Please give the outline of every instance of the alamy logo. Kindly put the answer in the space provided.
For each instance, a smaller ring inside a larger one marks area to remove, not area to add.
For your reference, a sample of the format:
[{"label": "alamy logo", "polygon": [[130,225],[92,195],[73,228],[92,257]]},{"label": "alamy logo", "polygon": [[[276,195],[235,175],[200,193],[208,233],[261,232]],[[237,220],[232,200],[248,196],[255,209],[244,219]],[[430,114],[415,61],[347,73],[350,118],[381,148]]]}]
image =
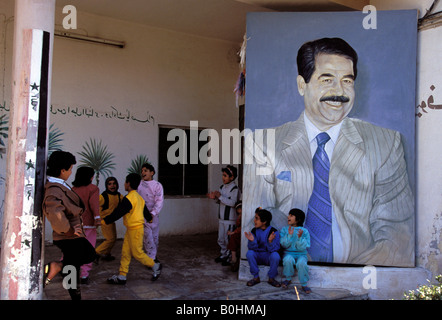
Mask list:
[{"label": "alamy logo", "polygon": [[[258,129],[253,132],[249,128],[242,131],[238,129],[221,129],[221,135],[215,129],[206,129],[199,131],[198,125],[198,121],[191,121],[190,126],[189,135],[187,135],[185,130],[177,128],[170,130],[167,136],[167,141],[176,141],[169,148],[167,152],[167,159],[170,164],[196,164],[200,163],[205,164],[241,164],[242,160],[241,151],[241,146],[244,140],[244,165],[257,164],[256,175],[267,175],[273,172],[271,163],[274,163],[275,149],[275,133],[274,129]],[[199,141],[208,141],[204,146],[199,147]]]},{"label": "alamy logo", "polygon": [[64,29],[77,29],[77,11],[75,6],[71,5],[65,5],[63,8],[63,14],[67,14],[63,19],[63,20],[62,24]]},{"label": "alamy logo", "polygon": [[367,274],[363,279],[362,285],[364,289],[368,290],[371,289],[377,289],[377,272],[376,267],[372,266],[365,266],[362,271],[365,274]]},{"label": "alamy logo", "polygon": [[71,265],[66,265],[63,269],[62,271],[64,276],[62,284],[64,289],[77,289],[77,271],[75,267]]},{"label": "alamy logo", "polygon": [[376,7],[372,5],[365,5],[363,9],[362,14],[367,14],[364,18],[362,24],[364,29],[368,30],[369,29],[377,29],[377,14]]}]

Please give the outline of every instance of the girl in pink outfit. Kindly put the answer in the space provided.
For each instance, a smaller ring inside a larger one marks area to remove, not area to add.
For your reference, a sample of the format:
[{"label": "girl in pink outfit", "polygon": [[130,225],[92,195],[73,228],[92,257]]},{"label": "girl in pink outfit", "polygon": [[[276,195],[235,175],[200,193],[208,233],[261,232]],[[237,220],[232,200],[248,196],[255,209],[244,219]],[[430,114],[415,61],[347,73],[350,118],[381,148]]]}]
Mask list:
[{"label": "girl in pink outfit", "polygon": [[164,200],[162,184],[159,182],[152,179],[155,173],[154,167],[151,164],[147,163],[143,164],[141,173],[142,179],[137,191],[145,201],[147,206],[153,217],[152,222],[145,221],[144,236],[144,248],[146,252],[151,258],[156,259],[159,242],[159,213],[163,206],[163,200]]},{"label": "girl in pink outfit", "polygon": [[[95,173],[93,168],[88,167],[78,167],[73,184],[73,191],[79,195],[85,206],[85,210],[82,216],[84,233],[86,238],[95,249],[97,234],[97,226],[99,226],[101,222],[99,212],[99,189],[96,185],[92,184],[92,180]],[[81,279],[81,283],[86,284],[89,282],[89,273],[92,268],[92,263],[81,265],[81,270],[80,275]]]}]

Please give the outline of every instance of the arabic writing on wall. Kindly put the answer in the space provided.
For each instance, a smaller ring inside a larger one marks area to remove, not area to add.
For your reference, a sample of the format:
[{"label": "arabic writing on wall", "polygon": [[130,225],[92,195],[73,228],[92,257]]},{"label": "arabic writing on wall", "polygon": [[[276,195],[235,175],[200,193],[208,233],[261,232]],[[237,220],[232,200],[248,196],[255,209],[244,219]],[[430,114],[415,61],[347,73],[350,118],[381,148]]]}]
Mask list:
[{"label": "arabic writing on wall", "polygon": [[[416,116],[420,117],[419,118],[423,116],[424,113],[428,113],[429,112],[425,109],[428,107],[429,109],[436,110],[442,110],[442,104],[436,105],[438,104],[434,104],[434,99],[433,95],[430,95],[427,100],[427,102],[423,101],[418,105],[417,106],[418,111],[416,115]],[[430,86],[431,91],[435,91],[434,90],[436,87],[433,85]]]},{"label": "arabic writing on wall", "polygon": [[[127,109],[123,112],[119,111],[118,109],[113,106],[109,107],[109,111],[95,111],[95,109],[91,107],[60,107],[51,105],[50,110],[51,114],[55,114],[68,115],[78,117],[84,117],[91,118],[116,119],[128,121],[133,121],[142,123],[155,124],[155,119],[148,110],[140,117],[132,113]],[[5,110],[3,111],[9,112],[10,108],[6,106],[6,101],[2,105],[0,102],[0,111]],[[31,104],[35,107],[35,100],[31,100]],[[31,98],[35,98],[34,96]]]},{"label": "arabic writing on wall", "polygon": [[91,107],[73,107],[69,106],[65,107],[62,107],[51,105],[50,110],[51,114],[56,114],[67,115],[77,117],[95,118],[106,119],[116,119],[128,121],[133,121],[141,123],[154,124],[155,120],[148,110],[143,115],[139,116],[133,113],[128,109],[122,112],[116,108],[112,106],[108,107],[108,111],[97,111]]}]

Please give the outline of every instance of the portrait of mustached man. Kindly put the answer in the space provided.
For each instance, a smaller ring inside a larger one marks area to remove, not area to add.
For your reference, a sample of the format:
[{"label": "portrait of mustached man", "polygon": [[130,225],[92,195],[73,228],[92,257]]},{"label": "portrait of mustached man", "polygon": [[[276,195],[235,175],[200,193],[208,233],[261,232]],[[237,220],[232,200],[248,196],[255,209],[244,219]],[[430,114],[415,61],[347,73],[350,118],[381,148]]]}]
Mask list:
[{"label": "portrait of mustached man", "polygon": [[[358,56],[355,50],[342,38],[323,38],[305,43],[300,47],[297,57],[298,75],[296,79],[298,92],[304,99],[304,110],[298,119],[268,130],[274,130],[276,147],[272,148],[263,145],[261,151],[264,157],[244,166],[244,206],[248,208],[260,206],[272,212],[274,224],[278,229],[285,225],[287,214],[292,208],[298,208],[307,213],[304,227],[309,230],[311,237],[311,246],[308,252],[310,261],[318,262],[402,266],[414,266],[414,201],[408,178],[403,146],[399,132],[377,126],[365,121],[348,117],[356,99],[355,92]],[[256,174],[260,166],[272,166],[267,174]],[[246,152],[253,154],[252,146],[246,145]]]}]

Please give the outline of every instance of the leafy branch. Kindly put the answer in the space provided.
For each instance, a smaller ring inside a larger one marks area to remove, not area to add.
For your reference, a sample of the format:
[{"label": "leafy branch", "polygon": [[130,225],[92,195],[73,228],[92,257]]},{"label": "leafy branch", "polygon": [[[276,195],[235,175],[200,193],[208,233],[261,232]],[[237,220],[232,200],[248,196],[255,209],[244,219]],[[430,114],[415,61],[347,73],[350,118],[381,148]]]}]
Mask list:
[{"label": "leafy branch", "polygon": [[79,152],[79,155],[83,157],[80,161],[81,165],[79,166],[86,166],[90,167],[94,169],[96,174],[96,185],[99,185],[99,181],[100,173],[108,177],[111,173],[111,169],[115,169],[115,164],[112,160],[116,157],[107,150],[107,146],[103,145],[101,140],[97,141],[97,140],[91,138],[89,142],[86,142],[83,147],[83,151]]},{"label": "leafy branch", "polygon": [[138,155],[136,158],[131,161],[131,165],[128,169],[127,172],[128,174],[133,173],[135,173],[141,175],[141,173],[142,165],[146,163],[151,163],[148,161],[148,157],[145,155]]}]

